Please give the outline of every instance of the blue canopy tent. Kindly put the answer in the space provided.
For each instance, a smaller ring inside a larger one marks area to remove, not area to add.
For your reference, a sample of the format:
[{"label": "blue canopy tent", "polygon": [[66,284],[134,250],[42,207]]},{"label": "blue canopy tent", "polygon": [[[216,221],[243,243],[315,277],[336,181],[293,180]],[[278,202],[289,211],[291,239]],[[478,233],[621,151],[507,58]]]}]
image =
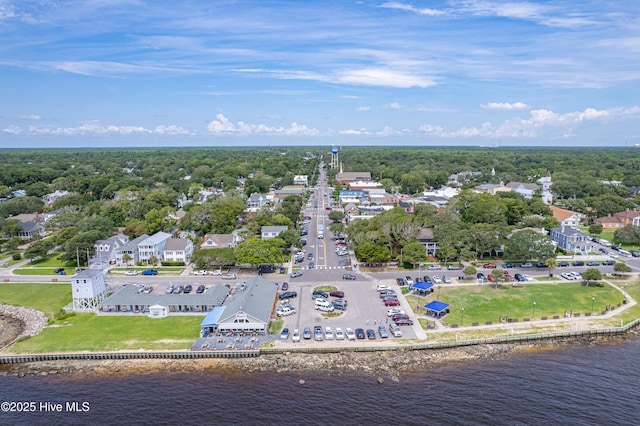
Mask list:
[{"label": "blue canopy tent", "polygon": [[433,284],[431,283],[424,282],[420,281],[422,282],[418,282],[411,286],[411,289],[415,291],[414,292],[422,294],[432,293],[434,291],[432,290]]},{"label": "blue canopy tent", "polygon": [[226,306],[217,306],[207,314],[203,320],[200,325],[201,329],[201,335],[205,337],[213,333],[217,330],[218,322]]},{"label": "blue canopy tent", "polygon": [[431,316],[436,318],[440,318],[449,313],[449,304],[442,302],[434,300],[424,306],[426,311],[426,315]]}]

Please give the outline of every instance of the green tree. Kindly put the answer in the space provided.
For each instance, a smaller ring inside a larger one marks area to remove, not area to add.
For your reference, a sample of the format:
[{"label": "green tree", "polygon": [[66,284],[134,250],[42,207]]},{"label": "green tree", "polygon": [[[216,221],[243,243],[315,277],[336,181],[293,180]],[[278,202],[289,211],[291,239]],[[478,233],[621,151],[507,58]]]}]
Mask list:
[{"label": "green tree", "polygon": [[9,252],[15,251],[21,243],[22,241],[19,237],[15,236],[4,242],[3,246],[3,250]]},{"label": "green tree", "polygon": [[594,236],[596,236],[602,233],[603,232],[603,228],[602,224],[596,223],[591,223],[588,228],[589,235]]},{"label": "green tree", "polygon": [[33,261],[35,259],[44,258],[48,253],[48,252],[54,248],[55,244],[52,239],[47,239],[39,241],[33,243],[24,251],[23,255],[24,257]]},{"label": "green tree", "polygon": [[597,281],[602,279],[602,275],[601,271],[597,268],[587,268],[582,274],[582,278],[586,285],[588,286],[591,281]]},{"label": "green tree", "polygon": [[341,211],[336,210],[332,210],[327,217],[335,223],[336,222],[341,222],[344,220],[345,216],[343,212]]},{"label": "green tree", "polygon": [[553,258],[555,255],[555,248],[548,236],[544,235],[532,230],[525,229],[520,231],[514,232],[505,244],[504,258],[510,261],[524,261],[537,259],[542,260]]},{"label": "green tree", "polygon": [[613,268],[616,273],[629,273],[633,271],[631,267],[626,264],[626,262],[622,261],[618,261],[614,264],[614,268]]},{"label": "green tree", "polygon": [[367,264],[386,262],[390,261],[390,253],[386,248],[371,241],[365,241],[357,246],[355,253],[358,260]]},{"label": "green tree", "polygon": [[617,229],[614,233],[613,241],[618,244],[639,245],[640,243],[640,227],[633,225],[628,225],[624,227]]},{"label": "green tree", "polygon": [[125,266],[129,266],[130,263],[133,259],[131,255],[127,253],[124,253],[122,256],[122,260],[125,265]]},{"label": "green tree", "polygon": [[403,261],[406,262],[411,263],[415,269],[415,265],[427,261],[426,250],[424,245],[418,241],[411,241],[403,246],[402,253]]},{"label": "green tree", "polygon": [[234,249],[234,256],[239,264],[251,264],[254,268],[263,264],[276,264],[281,263],[282,259],[281,249],[268,241],[266,241],[256,238],[250,238],[239,243]]}]

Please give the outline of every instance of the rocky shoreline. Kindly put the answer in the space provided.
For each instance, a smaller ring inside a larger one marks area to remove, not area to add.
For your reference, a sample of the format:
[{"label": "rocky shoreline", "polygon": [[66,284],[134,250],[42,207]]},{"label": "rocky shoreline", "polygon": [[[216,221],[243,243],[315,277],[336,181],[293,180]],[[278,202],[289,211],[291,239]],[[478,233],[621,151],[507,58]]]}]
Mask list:
[{"label": "rocky shoreline", "polygon": [[45,314],[36,310],[22,307],[0,304],[0,350],[13,342],[18,338],[22,336],[33,336],[41,332],[47,324],[48,320]]},{"label": "rocky shoreline", "polygon": [[446,349],[385,351],[364,353],[347,351],[335,353],[313,354],[292,352],[275,355],[262,355],[256,358],[224,359],[150,359],[128,360],[66,360],[4,365],[0,366],[0,376],[85,376],[153,374],[157,373],[168,374],[191,373],[239,373],[243,374],[260,373],[303,373],[364,374],[377,377],[379,382],[387,378],[398,381],[404,373],[423,369],[432,364],[471,361],[476,360],[492,360],[499,359],[515,354],[543,350],[553,350],[578,344],[613,343],[619,342],[626,337],[583,337],[555,339],[517,344],[496,344],[469,346]]}]

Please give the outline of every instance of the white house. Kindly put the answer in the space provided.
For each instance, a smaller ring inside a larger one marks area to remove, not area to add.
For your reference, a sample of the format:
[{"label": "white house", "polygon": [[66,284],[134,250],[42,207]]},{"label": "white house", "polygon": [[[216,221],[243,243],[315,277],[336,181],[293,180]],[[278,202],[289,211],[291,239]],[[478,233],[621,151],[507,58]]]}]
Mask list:
[{"label": "white house", "polygon": [[115,256],[117,264],[124,264],[123,256],[127,255],[129,258],[127,264],[137,264],[139,261],[139,257],[138,244],[149,238],[149,235],[143,233],[143,235],[117,248],[116,247]]},{"label": "white house", "polygon": [[137,247],[138,249],[138,261],[141,262],[150,263],[151,258],[154,257],[158,260],[162,260],[163,251],[165,244],[172,236],[171,234],[164,232],[157,232],[157,233],[138,243]]},{"label": "white house", "polygon": [[265,240],[277,237],[281,232],[288,230],[288,226],[262,226],[261,231],[261,236],[262,240]]},{"label": "white house", "polygon": [[295,175],[293,179],[294,185],[303,185],[307,186],[308,184],[308,176],[306,175]]},{"label": "white house", "polygon": [[94,311],[98,309],[99,305],[106,295],[106,289],[104,275],[101,269],[87,269],[78,272],[71,278],[73,305],[73,311]]},{"label": "white house", "polygon": [[46,205],[50,207],[58,198],[63,197],[70,194],[69,191],[63,190],[56,190],[55,192],[47,194],[42,197],[42,200],[45,204]]},{"label": "white house", "polygon": [[95,263],[99,263],[104,264],[116,261],[116,250],[129,242],[129,237],[123,234],[118,234],[103,240],[97,240],[94,245],[95,253],[92,260]]},{"label": "white house", "polygon": [[194,248],[192,241],[188,239],[180,238],[171,238],[166,241],[162,254],[162,259],[165,261],[180,262],[189,263],[193,254]]},{"label": "white house", "polygon": [[235,234],[206,234],[203,242],[199,247],[203,249],[212,248],[223,248],[234,247],[242,240],[239,236]]}]

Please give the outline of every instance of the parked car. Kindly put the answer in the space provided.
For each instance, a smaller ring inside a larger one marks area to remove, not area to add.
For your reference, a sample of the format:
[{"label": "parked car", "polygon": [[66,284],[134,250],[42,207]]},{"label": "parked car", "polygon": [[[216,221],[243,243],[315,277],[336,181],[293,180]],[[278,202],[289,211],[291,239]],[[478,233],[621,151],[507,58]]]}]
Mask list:
[{"label": "parked car", "polygon": [[58,267],[54,269],[54,273],[57,274],[59,274],[65,270],[65,268],[63,267]]},{"label": "parked car", "polygon": [[433,282],[437,284],[441,283],[442,282],[440,277],[438,275],[434,275],[433,278]]},{"label": "parked car", "polygon": [[600,248],[597,250],[601,253],[606,255],[607,253],[608,255],[608,251],[607,250],[603,248]]},{"label": "parked car", "polygon": [[354,331],[350,328],[346,328],[345,333],[347,340],[355,340],[356,338]]},{"label": "parked car", "polygon": [[396,314],[405,314],[405,311],[401,309],[397,308],[391,308],[387,310],[387,316],[390,317],[391,317]]},{"label": "parked car", "polygon": [[204,293],[205,289],[206,289],[204,285],[199,285],[197,289],[196,288],[196,293],[199,294],[200,294]]},{"label": "parked car", "polygon": [[334,336],[333,331],[331,327],[327,326],[325,329],[325,339],[328,340],[333,340]]},{"label": "parked car", "polygon": [[192,286],[191,284],[187,284],[184,288],[184,292],[185,294],[189,294],[192,290]]},{"label": "parked car", "polygon": [[354,274],[346,273],[344,275],[343,273],[342,279],[349,280],[356,280],[356,276]]},{"label": "parked car", "polygon": [[173,294],[181,294],[183,292],[184,288],[182,285],[179,285],[174,288]]},{"label": "parked car", "polygon": [[405,314],[395,314],[391,316],[391,318],[394,322],[398,319],[410,319],[409,315]]},{"label": "parked car", "polygon": [[401,326],[406,325],[411,326],[414,324],[413,320],[404,318],[400,318],[395,321],[395,323],[396,325]]},{"label": "parked car", "polygon": [[[125,276],[136,276],[138,275],[138,271],[136,270],[130,270],[125,272]],[[57,269],[59,269],[58,267]]]},{"label": "parked car", "polygon": [[525,279],[522,274],[518,273],[517,272],[514,276],[515,280],[519,282],[524,282],[525,280]]},{"label": "parked car", "polygon": [[515,268],[516,265],[512,263],[506,263],[501,266],[505,269]]},{"label": "parked car", "polygon": [[483,268],[488,269],[496,269],[497,267],[498,266],[494,263],[488,263],[483,265]]},{"label": "parked car", "polygon": [[292,334],[292,342],[300,342],[301,337],[298,329],[294,329],[293,333]]},{"label": "parked car", "polygon": [[384,325],[380,325],[378,328],[378,332],[380,336],[380,338],[388,338],[389,336],[389,335]]},{"label": "parked car", "polygon": [[384,302],[385,306],[399,306],[400,304],[401,303],[397,300],[385,300]]},{"label": "parked car", "polygon": [[461,268],[461,266],[457,265],[448,265],[447,268],[449,270],[460,270]]},{"label": "parked car", "polygon": [[157,275],[158,273],[158,271],[154,269],[145,269],[147,270],[143,270],[141,274],[144,275]]},{"label": "parked car", "polygon": [[389,326],[389,330],[391,334],[395,337],[402,337],[402,332],[398,325],[394,324],[390,324]]},{"label": "parked car", "polygon": [[282,291],[287,291],[289,287],[289,286],[288,282],[283,282],[281,287]]},{"label": "parked car", "polygon": [[584,266],[584,261],[581,261],[577,260],[572,262],[572,266]]},{"label": "parked car", "polygon": [[314,290],[312,294],[312,299],[317,299],[319,298],[328,299],[329,295],[328,293],[322,290]]},{"label": "parked car", "polygon": [[365,339],[365,333],[363,329],[361,328],[356,328],[355,331],[356,338],[361,340]]},{"label": "parked car", "polygon": [[302,276],[302,272],[300,271],[295,271],[297,272],[293,272],[290,276],[290,278],[294,278]]},{"label": "parked car", "polygon": [[203,276],[208,274],[206,270],[199,270],[194,272],[194,275]]},{"label": "parked car", "polygon": [[443,275],[442,280],[443,282],[448,284],[452,283],[451,277],[450,279],[447,275]]},{"label": "parked car", "polygon": [[558,262],[557,266],[560,267],[568,267],[569,265],[569,263],[565,261],[560,261],[562,262]]},{"label": "parked car", "polygon": [[409,276],[407,276],[406,275],[405,280],[408,286],[409,285],[413,285],[414,283],[413,279]]},{"label": "parked car", "polygon": [[344,296],[344,292],[342,291],[331,291],[329,294],[329,296],[339,298],[343,298]]},{"label": "parked car", "polygon": [[403,286],[407,283],[405,281],[402,277],[398,277],[397,279],[396,277],[396,281],[399,286]]},{"label": "parked car", "polygon": [[376,290],[379,292],[387,290],[391,290],[389,289],[391,288],[384,284],[379,284],[376,286]]},{"label": "parked car", "polygon": [[285,327],[281,332],[280,335],[280,339],[284,340],[288,339],[289,335],[289,329]]},{"label": "parked car", "polygon": [[312,336],[310,327],[305,327],[303,331],[303,339],[307,340],[311,339]]},{"label": "parked car", "polygon": [[586,263],[586,266],[600,266],[600,263],[596,261],[590,261]]},{"label": "parked car", "polygon": [[370,340],[374,340],[376,339],[376,335],[374,330],[372,329],[367,329],[366,332],[367,338]]},{"label": "parked car", "polygon": [[427,267],[428,270],[441,270],[441,265],[437,264],[432,264]]},{"label": "parked car", "polygon": [[533,264],[529,262],[525,262],[520,265],[521,268],[532,268],[533,266]]},{"label": "parked car", "polygon": [[322,341],[324,338],[323,331],[321,326],[315,326],[314,329],[314,340],[318,341]]},{"label": "parked car", "polygon": [[615,265],[615,260],[604,260],[602,263],[602,265],[607,266]]},{"label": "parked car", "polygon": [[166,289],[165,292],[165,294],[169,294],[173,293],[174,287],[174,285],[173,284],[169,284]]},{"label": "parked car", "polygon": [[297,297],[297,292],[293,291],[284,291],[286,292],[282,292],[279,296],[279,299],[282,300],[286,299],[293,298]]},{"label": "parked car", "polygon": [[486,276],[482,273],[477,273],[476,277],[478,278],[476,279],[482,282],[486,282],[487,280]]},{"label": "parked car", "polygon": [[337,327],[335,331],[335,339],[338,340],[344,340],[345,336],[343,330],[339,327]]}]

